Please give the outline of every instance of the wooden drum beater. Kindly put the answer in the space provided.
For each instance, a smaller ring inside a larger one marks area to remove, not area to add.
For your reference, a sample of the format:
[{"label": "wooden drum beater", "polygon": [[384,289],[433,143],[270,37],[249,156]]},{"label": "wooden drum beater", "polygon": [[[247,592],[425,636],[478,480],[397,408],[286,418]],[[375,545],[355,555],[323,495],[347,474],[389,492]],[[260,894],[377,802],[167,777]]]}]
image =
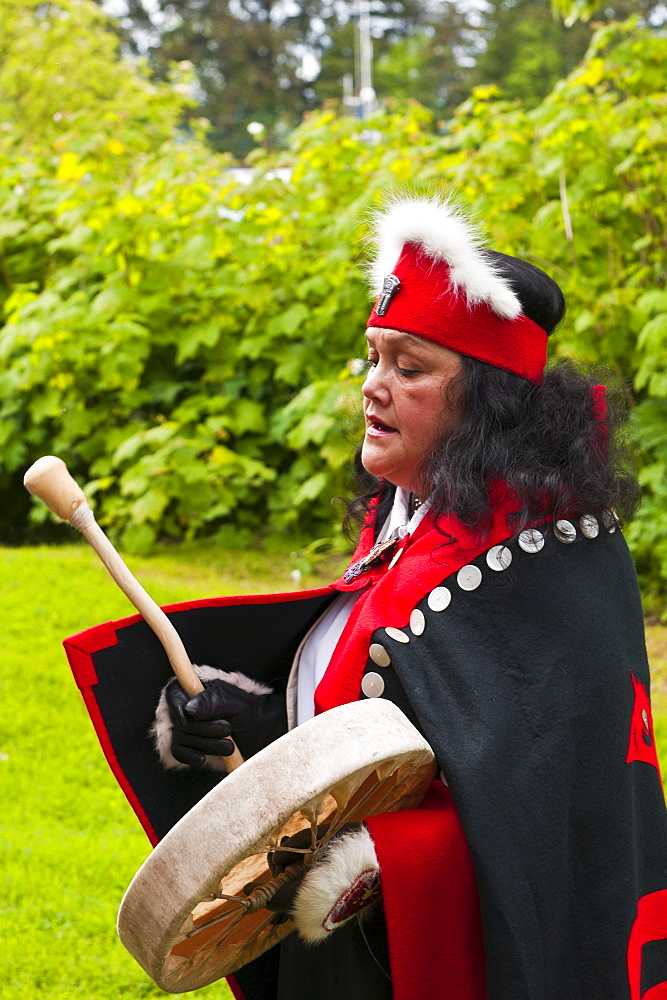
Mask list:
[{"label": "wooden drum beater", "polygon": [[[136,579],[98,524],[82,490],[70,474],[64,461],[56,456],[46,456],[39,459],[29,468],[24,477],[24,485],[29,492],[37,497],[59,518],[68,522],[83,534],[106,567],[111,576],[157,636],[165,650],[172,668],[183,690],[192,697],[204,690],[204,686],[195,672],[180,636],[169,619]],[[243,758],[236,748],[233,754],[222,758],[229,773],[243,762]]]}]

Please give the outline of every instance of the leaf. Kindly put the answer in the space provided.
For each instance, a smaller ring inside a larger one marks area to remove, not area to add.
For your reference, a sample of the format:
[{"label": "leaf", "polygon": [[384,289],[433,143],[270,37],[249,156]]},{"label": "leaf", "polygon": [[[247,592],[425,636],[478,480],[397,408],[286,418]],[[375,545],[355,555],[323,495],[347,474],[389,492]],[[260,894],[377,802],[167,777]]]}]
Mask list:
[{"label": "leaf", "polygon": [[18,218],[16,219],[7,218],[5,219],[0,219],[0,239],[7,239],[18,236],[28,228],[28,224],[26,220]]},{"label": "leaf", "polygon": [[108,319],[116,315],[125,308],[132,293],[130,288],[123,284],[117,281],[106,287],[93,299],[90,310],[91,318],[97,320],[104,319]]},{"label": "leaf", "polygon": [[294,495],[293,502],[296,507],[305,502],[315,500],[326,487],[327,478],[325,473],[321,472],[312,476],[303,482]]},{"label": "leaf", "polygon": [[193,325],[186,328],[179,336],[176,363],[180,365],[186,360],[194,356],[202,346],[211,349],[215,347],[221,334],[221,327],[218,319],[213,319],[207,322]]},{"label": "leaf", "polygon": [[203,233],[199,233],[191,237],[183,247],[179,254],[177,254],[176,259],[181,265],[193,268],[198,268],[202,269],[207,268],[210,264],[213,246],[213,233],[209,231]]},{"label": "leaf", "polygon": [[94,233],[93,229],[88,224],[80,223],[63,236],[50,240],[47,244],[48,250],[52,253],[65,249],[77,251],[82,249],[90,240]]},{"label": "leaf", "polygon": [[652,289],[641,296],[637,302],[637,308],[648,318],[652,313],[667,312],[667,291],[656,289]]},{"label": "leaf", "polygon": [[45,391],[43,394],[32,399],[29,409],[33,421],[38,424],[44,421],[46,418],[53,417],[59,408],[59,393],[56,388]]},{"label": "leaf", "polygon": [[667,347],[667,312],[658,315],[645,324],[640,333],[637,340],[638,346],[650,351],[658,351],[662,348]]},{"label": "leaf", "polygon": [[141,524],[129,524],[122,533],[120,543],[121,550],[129,554],[140,555],[148,554],[154,546],[157,538],[157,527],[146,523]]},{"label": "leaf", "polygon": [[299,283],[295,290],[299,299],[306,299],[312,297],[317,300],[321,300],[332,290],[330,283],[324,275],[317,274]]},{"label": "leaf", "polygon": [[234,433],[240,435],[252,432],[264,432],[267,423],[264,408],[259,402],[248,399],[239,399],[233,403],[229,411],[229,428]]},{"label": "leaf", "polygon": [[133,458],[145,444],[146,440],[145,431],[143,430],[126,438],[115,450],[112,455],[112,463],[115,465],[120,465]]},{"label": "leaf", "polygon": [[311,350],[308,344],[302,343],[294,343],[285,348],[281,353],[281,358],[275,369],[275,378],[279,381],[291,385],[299,385],[303,377],[304,370],[307,370],[308,362]]},{"label": "leaf", "polygon": [[294,429],[290,431],[287,437],[288,442],[293,449],[300,449],[305,447],[310,443],[318,444],[323,441],[335,422],[330,414],[314,412],[301,421]]},{"label": "leaf", "polygon": [[304,303],[296,302],[291,305],[288,309],[271,319],[267,325],[267,333],[273,337],[279,334],[285,334],[292,337],[310,315],[310,311]]},{"label": "leaf", "polygon": [[169,502],[169,497],[167,493],[160,489],[154,489],[148,491],[130,506],[129,511],[132,521],[136,524],[142,524],[147,521],[158,522],[162,516]]},{"label": "leaf", "polygon": [[578,314],[575,320],[574,327],[575,331],[580,334],[589,329],[596,322],[596,318],[594,314],[588,310],[584,310]]}]

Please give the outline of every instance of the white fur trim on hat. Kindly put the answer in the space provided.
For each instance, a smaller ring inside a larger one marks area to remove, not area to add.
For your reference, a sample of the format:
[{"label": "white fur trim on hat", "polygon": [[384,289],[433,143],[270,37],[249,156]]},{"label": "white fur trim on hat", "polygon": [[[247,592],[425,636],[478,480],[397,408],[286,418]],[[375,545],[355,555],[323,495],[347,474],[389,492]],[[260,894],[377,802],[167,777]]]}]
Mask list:
[{"label": "white fur trim on hat", "polygon": [[[188,765],[183,764],[175,759],[171,753],[172,725],[164,689],[163,689],[156,709],[155,720],[150,731],[163,766],[168,769],[187,769]],[[239,672],[229,672],[206,665],[192,665],[201,681],[220,679],[247,692],[258,695],[273,694],[273,689]],[[206,755],[206,768],[226,773],[225,757]]]},{"label": "white fur trim on hat", "polygon": [[375,215],[374,236],[377,252],[369,267],[372,291],[377,295],[381,293],[384,277],[392,272],[406,243],[421,245],[428,256],[438,262],[444,261],[449,265],[453,288],[464,293],[470,306],[485,302],[499,316],[506,319],[515,319],[522,311],[521,305],[509,282],[500,275],[484,251],[480,231],[446,199],[434,198],[408,198],[395,200],[386,210]]},{"label": "white fur trim on hat", "polygon": [[[373,842],[368,829],[362,825],[359,829],[349,832],[331,840],[326,852],[307,872],[300,885],[290,915],[302,939],[308,943],[314,944],[327,938],[332,931],[365,908],[367,904],[362,897],[366,894],[369,903],[379,895],[379,866]],[[351,893],[356,893],[357,904],[353,906],[349,916],[336,919]]]}]

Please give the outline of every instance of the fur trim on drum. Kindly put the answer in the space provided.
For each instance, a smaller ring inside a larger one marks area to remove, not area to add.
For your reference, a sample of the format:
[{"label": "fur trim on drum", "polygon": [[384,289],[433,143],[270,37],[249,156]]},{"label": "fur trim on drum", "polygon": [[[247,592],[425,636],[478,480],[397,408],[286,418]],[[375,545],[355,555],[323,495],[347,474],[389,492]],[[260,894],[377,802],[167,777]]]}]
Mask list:
[{"label": "fur trim on drum", "polygon": [[328,937],[330,933],[359,913],[380,897],[379,866],[373,841],[367,828],[362,825],[357,829],[332,839],[324,855],[308,870],[301,883],[292,907],[291,917],[301,938],[307,943],[314,944]]},{"label": "fur trim on drum", "polygon": [[[171,755],[172,725],[164,689],[163,689],[156,709],[155,720],[150,732],[162,764],[166,769],[187,769],[188,765],[182,764]],[[231,672],[205,665],[192,665],[201,681],[220,679],[251,694],[262,695],[273,694],[273,689],[237,671]],[[226,773],[224,757],[214,756],[206,756],[206,768]]]},{"label": "fur trim on drum", "polygon": [[391,203],[387,209],[376,214],[374,220],[374,241],[377,247],[376,254],[369,267],[371,288],[376,296],[381,292],[385,276],[393,271],[405,244],[412,244],[421,248],[434,262],[448,264],[452,289],[463,293],[470,307],[485,302],[500,318],[513,320],[522,312],[521,305],[509,282],[499,274],[484,252],[482,237],[476,227],[446,199],[434,198],[401,198]]}]

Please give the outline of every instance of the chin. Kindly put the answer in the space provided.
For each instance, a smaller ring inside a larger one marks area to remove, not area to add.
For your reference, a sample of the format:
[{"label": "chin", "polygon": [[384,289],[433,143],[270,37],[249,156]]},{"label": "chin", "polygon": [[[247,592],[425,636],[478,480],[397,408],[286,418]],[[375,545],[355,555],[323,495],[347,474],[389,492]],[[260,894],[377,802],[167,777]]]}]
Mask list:
[{"label": "chin", "polygon": [[386,478],[391,469],[387,467],[386,458],[383,462],[383,457],[373,453],[373,449],[363,445],[361,455],[361,462],[365,470],[372,475],[378,478],[384,477]]},{"label": "chin", "polygon": [[401,472],[402,471],[389,464],[380,456],[369,454],[362,448],[361,461],[363,466],[366,471],[377,478],[386,480],[389,483],[400,488],[404,488],[409,491],[413,489],[415,485],[413,477]]},{"label": "chin", "polygon": [[392,454],[390,449],[386,447],[386,442],[378,446],[372,441],[365,440],[361,452],[361,463],[367,472],[379,479],[383,478],[388,482],[396,486],[409,488],[409,484],[412,480],[412,469],[409,474],[401,465],[402,455]]},{"label": "chin", "polygon": [[[366,460],[362,454],[362,465],[367,472],[378,479],[384,479],[389,483],[396,486],[403,485],[402,477],[398,474],[395,475],[391,467],[388,467],[387,464],[377,460],[375,462],[371,459]],[[399,482],[396,481],[398,478]]]}]

